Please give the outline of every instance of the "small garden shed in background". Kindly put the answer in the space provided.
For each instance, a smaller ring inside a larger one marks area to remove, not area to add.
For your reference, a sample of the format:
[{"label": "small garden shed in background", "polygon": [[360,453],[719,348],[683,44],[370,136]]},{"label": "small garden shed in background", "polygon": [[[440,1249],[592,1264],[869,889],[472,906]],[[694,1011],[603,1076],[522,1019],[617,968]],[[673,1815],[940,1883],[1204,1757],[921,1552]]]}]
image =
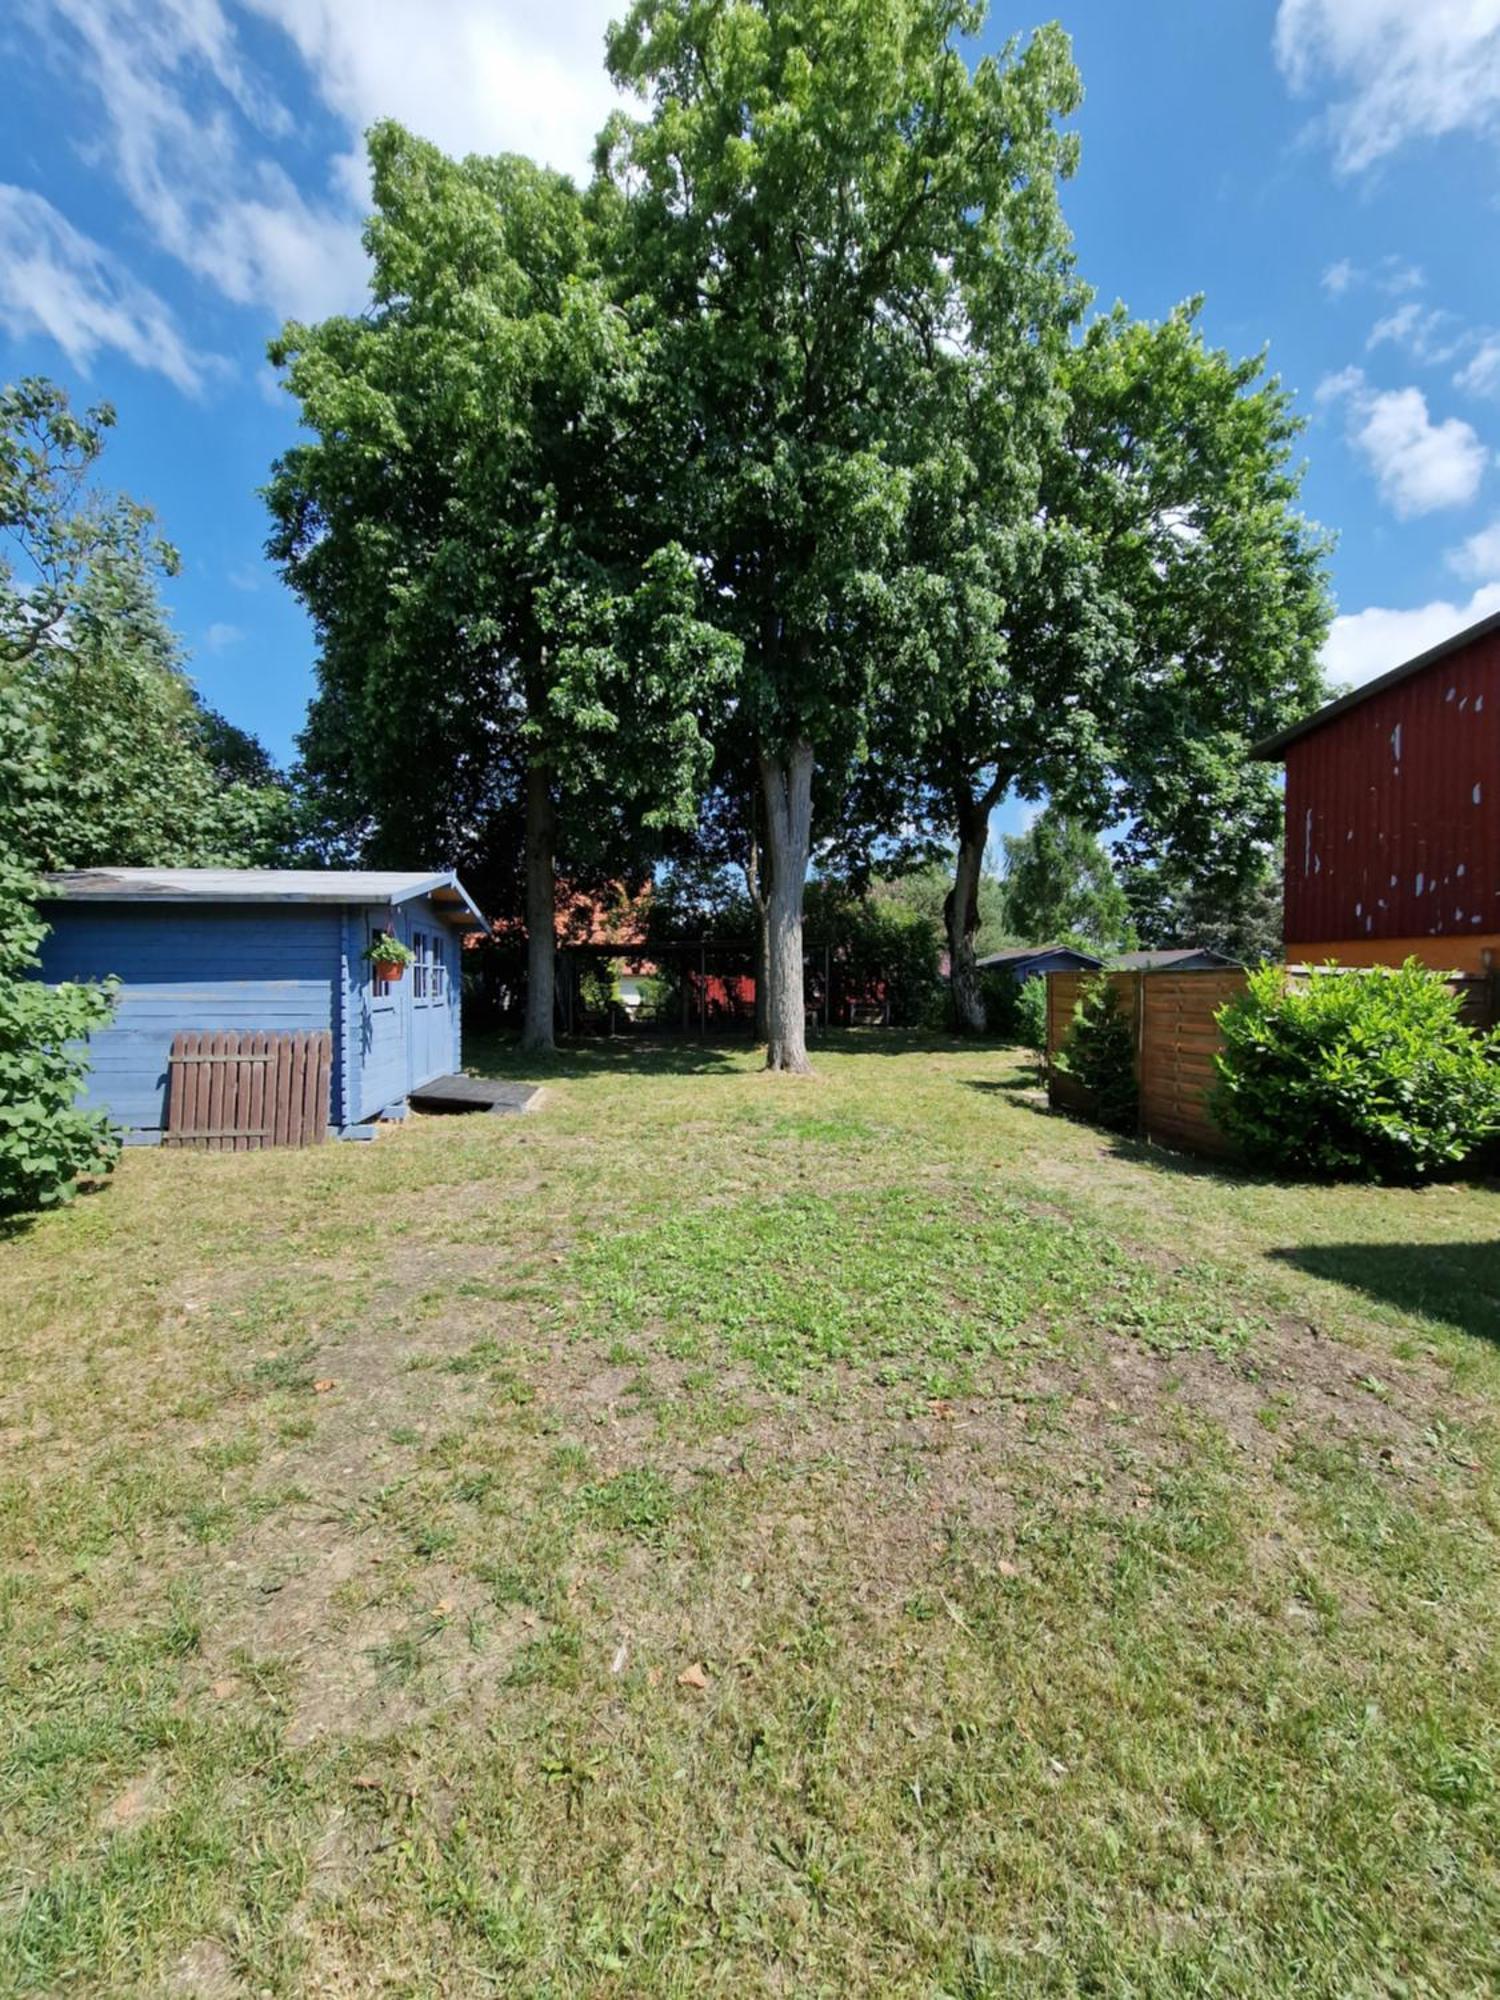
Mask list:
[{"label": "small garden shed in background", "polygon": [[[122,982],[114,1020],[91,1038],[87,1105],[106,1112],[136,1144],[159,1143],[169,1120],[168,1085],[174,1042],[181,1036],[323,1036],[317,1124],[349,1137],[367,1134],[378,1116],[402,1111],[409,1093],[460,1066],[460,955],[464,932],[486,928],[477,907],[452,872],[119,868],[53,874],[47,878],[42,913],[52,929],[43,944],[41,976],[50,983],[115,976]],[[364,954],[381,933],[397,936],[413,955],[401,978],[383,981]]]},{"label": "small garden shed in background", "polygon": [[1103,962],[1100,958],[1071,946],[1052,944],[1005,948],[977,960],[980,971],[1005,971],[1019,984],[1033,977],[1059,972],[1099,970]]}]

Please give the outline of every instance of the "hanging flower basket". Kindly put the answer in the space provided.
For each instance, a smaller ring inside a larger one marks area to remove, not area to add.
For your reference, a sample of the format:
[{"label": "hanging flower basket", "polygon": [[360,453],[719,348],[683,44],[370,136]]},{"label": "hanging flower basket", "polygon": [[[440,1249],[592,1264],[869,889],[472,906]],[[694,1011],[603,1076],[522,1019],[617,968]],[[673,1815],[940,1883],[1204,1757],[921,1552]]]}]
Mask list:
[{"label": "hanging flower basket", "polygon": [[413,954],[410,948],[399,939],[388,935],[381,935],[372,940],[362,956],[371,964],[373,977],[378,981],[392,983],[401,979],[408,964],[412,962]]}]

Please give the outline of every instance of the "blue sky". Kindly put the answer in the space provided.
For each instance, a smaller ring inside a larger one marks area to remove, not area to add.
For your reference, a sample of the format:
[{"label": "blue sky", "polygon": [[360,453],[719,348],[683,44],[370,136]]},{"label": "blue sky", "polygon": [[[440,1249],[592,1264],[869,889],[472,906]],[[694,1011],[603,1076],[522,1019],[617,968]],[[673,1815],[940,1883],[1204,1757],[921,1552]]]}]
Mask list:
[{"label": "blue sky", "polygon": [[[609,0],[86,0],[13,0],[0,31],[10,119],[0,131],[0,368],[55,376],[82,402],[111,399],[120,417],[105,463],[111,482],[154,504],[184,559],[170,602],[206,698],[287,757],[311,686],[312,646],[304,620],[264,560],[260,485],[295,423],[264,362],[265,340],[281,322],[360,304],[361,130],[390,114],[455,151],[522,149],[579,172],[611,96],[597,56]],[[1210,337],[1240,353],[1265,347],[1308,418],[1306,509],[1339,535],[1331,671],[1365,679],[1500,604],[1500,308],[1493,251],[1500,186],[1500,0],[1076,0],[1059,10],[1084,76],[1083,166],[1067,197],[1082,268],[1101,298],[1153,318],[1200,291]],[[999,7],[984,33],[988,46],[1048,15]]]}]

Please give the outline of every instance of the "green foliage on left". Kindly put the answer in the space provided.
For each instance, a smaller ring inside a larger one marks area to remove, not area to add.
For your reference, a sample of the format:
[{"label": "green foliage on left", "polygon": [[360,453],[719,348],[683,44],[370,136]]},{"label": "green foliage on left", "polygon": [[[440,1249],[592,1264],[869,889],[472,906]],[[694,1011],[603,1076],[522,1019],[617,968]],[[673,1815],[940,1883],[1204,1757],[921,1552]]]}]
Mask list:
[{"label": "green foliage on left", "polygon": [[115,416],[106,406],[75,416],[62,389],[37,377],[0,390],[0,853],[39,870],[107,865],[264,865],[282,858],[293,837],[291,800],[259,744],[202,704],[183,668],[181,652],[159,599],[159,579],[176,571],[177,554],[158,537],[151,511],[125,497],[99,492],[90,481]]},{"label": "green foliage on left", "polygon": [[78,1043],[109,1018],[114,998],[109,986],[74,984],[46,987],[33,976],[45,927],[35,914],[36,880],[24,869],[0,860],[0,1215],[15,1216],[57,1205],[71,1198],[80,1175],[107,1173],[118,1157],[118,1141],[102,1116],[74,1108],[87,1065]]},{"label": "green foliage on left", "polygon": [[1398,970],[1321,970],[1304,982],[1290,981],[1284,968],[1268,965],[1251,974],[1246,988],[1218,1016],[1225,1043],[1213,1105],[1218,1121],[1252,1161],[1286,1173],[1347,1179],[1408,1181],[1458,1165],[1500,1130],[1500,1036],[1475,1035],[1459,1019],[1459,1001],[1441,976],[1411,958]]},{"label": "green foliage on left", "polygon": [[1138,1096],[1131,1025],[1119,1001],[1119,994],[1107,975],[1100,974],[1084,982],[1070,1029],[1054,1060],[1058,1068],[1075,1080],[1091,1096],[1091,1116],[1105,1128],[1120,1132],[1132,1132],[1136,1129]]},{"label": "green foliage on left", "polygon": [[614,966],[608,962],[587,965],[579,975],[578,986],[579,998],[582,1009],[588,1016],[608,1016],[620,997],[619,979]]}]

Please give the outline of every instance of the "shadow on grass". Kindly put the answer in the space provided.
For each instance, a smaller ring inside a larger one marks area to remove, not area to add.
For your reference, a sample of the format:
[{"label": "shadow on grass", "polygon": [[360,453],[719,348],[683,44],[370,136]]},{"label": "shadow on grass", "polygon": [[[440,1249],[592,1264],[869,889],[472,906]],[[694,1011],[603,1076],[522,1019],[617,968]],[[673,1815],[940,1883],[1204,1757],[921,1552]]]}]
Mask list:
[{"label": "shadow on grass", "polygon": [[555,1051],[546,1053],[524,1052],[516,1038],[499,1035],[465,1037],[463,1065],[483,1076],[531,1082],[616,1076],[628,1074],[671,1076],[740,1072],[754,1065],[756,1051],[743,1039],[722,1043],[647,1038],[643,1036],[582,1038],[560,1041]]},{"label": "shadow on grass", "polygon": [[[742,1034],[714,1039],[638,1032],[614,1037],[594,1036],[564,1039],[550,1055],[522,1052],[517,1037],[498,1033],[465,1035],[463,1065],[485,1076],[530,1081],[637,1074],[662,1076],[752,1072],[763,1064],[763,1050]],[[912,1055],[973,1053],[974,1042],[923,1030],[875,1029],[836,1029],[808,1034],[808,1054],[815,1070],[822,1056],[859,1056],[908,1057]]]},{"label": "shadow on grass", "polygon": [[1269,1256],[1302,1272],[1341,1285],[1372,1300],[1445,1322],[1465,1334],[1500,1342],[1500,1241],[1428,1243],[1358,1243],[1315,1245],[1271,1250]]}]

